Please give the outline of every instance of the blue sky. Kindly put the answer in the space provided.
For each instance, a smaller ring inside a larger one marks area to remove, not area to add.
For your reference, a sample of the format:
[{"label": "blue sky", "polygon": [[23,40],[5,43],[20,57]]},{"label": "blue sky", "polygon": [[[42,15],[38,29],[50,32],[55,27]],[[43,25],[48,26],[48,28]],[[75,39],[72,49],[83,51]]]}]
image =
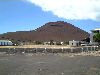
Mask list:
[{"label": "blue sky", "polygon": [[83,16],[80,17],[76,15],[77,17],[76,19],[75,17],[71,15],[69,15],[73,17],[71,17],[67,16],[66,17],[66,13],[65,16],[59,14],[58,13],[48,9],[50,8],[51,10],[50,6],[49,8],[42,7],[42,6],[38,1],[36,5],[36,2],[33,0],[27,1],[15,0],[17,1],[9,0],[10,1],[6,0],[0,0],[0,34],[8,32],[23,31],[33,30],[43,25],[48,22],[57,21],[63,21],[68,22],[80,28],[89,32],[91,29],[100,28],[100,23],[99,18],[97,21],[94,17],[93,15],[93,18],[89,18],[90,16],[86,18]]}]

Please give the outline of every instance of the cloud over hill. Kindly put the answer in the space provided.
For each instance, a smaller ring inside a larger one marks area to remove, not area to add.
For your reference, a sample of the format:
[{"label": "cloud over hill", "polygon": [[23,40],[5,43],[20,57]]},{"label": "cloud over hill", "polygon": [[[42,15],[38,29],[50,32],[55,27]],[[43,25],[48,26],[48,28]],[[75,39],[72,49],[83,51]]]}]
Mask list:
[{"label": "cloud over hill", "polygon": [[61,18],[73,20],[75,19],[76,20],[84,20],[89,19],[99,21],[100,19],[100,0],[25,0],[32,3],[42,8],[42,10],[48,12],[49,11],[53,13],[55,15]]}]

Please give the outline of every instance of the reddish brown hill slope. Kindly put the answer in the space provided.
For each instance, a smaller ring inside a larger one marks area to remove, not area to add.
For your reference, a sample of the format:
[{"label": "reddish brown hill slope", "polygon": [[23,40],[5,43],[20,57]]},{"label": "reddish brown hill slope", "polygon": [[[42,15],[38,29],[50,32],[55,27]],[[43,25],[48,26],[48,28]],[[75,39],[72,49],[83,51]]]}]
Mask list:
[{"label": "reddish brown hill slope", "polygon": [[1,39],[6,38],[6,39],[10,38],[8,39],[13,39],[25,41],[30,41],[28,40],[37,41],[48,41],[53,40],[58,41],[62,41],[77,40],[82,40],[89,37],[89,34],[86,32],[77,27],[76,27],[73,25],[66,22],[60,21],[56,21],[58,22],[51,22],[47,23],[44,25],[38,28],[34,31],[29,31],[15,32],[3,34],[0,36]]}]

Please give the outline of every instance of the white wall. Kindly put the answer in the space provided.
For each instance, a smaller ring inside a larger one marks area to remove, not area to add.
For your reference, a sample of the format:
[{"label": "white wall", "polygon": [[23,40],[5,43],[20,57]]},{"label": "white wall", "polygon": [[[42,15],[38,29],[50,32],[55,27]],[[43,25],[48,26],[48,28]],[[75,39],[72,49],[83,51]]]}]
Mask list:
[{"label": "white wall", "polygon": [[93,38],[94,34],[92,33],[90,33],[90,41],[91,45],[93,42]]},{"label": "white wall", "polygon": [[0,45],[5,45],[3,46],[8,45],[13,45],[13,43],[11,42],[0,42]]},{"label": "white wall", "polygon": [[79,47],[79,41],[69,41],[69,45],[72,46],[77,46],[77,43]]}]

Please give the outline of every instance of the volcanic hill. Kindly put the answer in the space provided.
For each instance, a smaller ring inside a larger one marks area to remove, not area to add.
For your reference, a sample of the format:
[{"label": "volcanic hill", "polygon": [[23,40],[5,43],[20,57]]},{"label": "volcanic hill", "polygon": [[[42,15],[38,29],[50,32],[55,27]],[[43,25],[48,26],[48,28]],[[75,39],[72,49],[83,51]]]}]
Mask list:
[{"label": "volcanic hill", "polygon": [[69,23],[62,21],[59,21],[55,22],[51,22],[47,23],[44,25],[32,31],[24,31],[14,32],[10,32],[3,34],[0,35],[0,39],[10,39],[24,41],[48,41],[52,40],[57,41],[63,41],[78,40],[83,40],[89,37],[89,33],[77,27],[76,27],[73,25]]}]

